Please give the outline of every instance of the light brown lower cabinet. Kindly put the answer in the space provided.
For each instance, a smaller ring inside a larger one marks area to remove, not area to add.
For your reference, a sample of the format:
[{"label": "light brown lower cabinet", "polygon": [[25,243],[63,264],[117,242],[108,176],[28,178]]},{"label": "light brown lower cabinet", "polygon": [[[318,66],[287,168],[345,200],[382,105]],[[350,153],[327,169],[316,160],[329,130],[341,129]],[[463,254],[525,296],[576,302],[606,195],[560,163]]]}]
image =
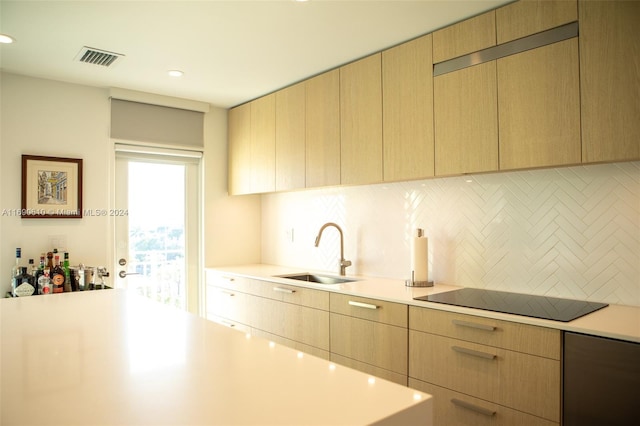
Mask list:
[{"label": "light brown lower cabinet", "polygon": [[378,377],[430,393],[434,396],[434,424],[451,425],[559,425],[561,416],[561,359],[562,343],[560,330],[495,319],[456,313],[357,296],[288,285],[207,271],[207,318],[234,328]]},{"label": "light brown lower cabinet", "polygon": [[407,384],[407,354],[408,348],[407,305],[335,293],[330,293],[330,340],[331,360],[344,365],[405,385]]},{"label": "light brown lower cabinet", "polygon": [[557,423],[497,404],[425,382],[409,377],[409,387],[431,394],[434,402],[433,415],[433,421],[435,425],[445,425],[450,426],[463,425],[486,426],[550,426],[559,425]]},{"label": "light brown lower cabinet", "polygon": [[227,276],[208,273],[206,302],[207,318],[242,331],[249,332],[253,335],[265,337],[275,342],[327,359],[329,358],[329,330],[328,293],[323,291],[293,286],[282,285],[270,282],[234,276]]},{"label": "light brown lower cabinet", "polygon": [[[560,331],[515,323],[410,306],[409,316],[409,376],[413,379],[484,401],[484,406],[493,404],[557,424],[560,420],[561,384],[561,338]],[[457,404],[455,408],[472,408],[465,402]],[[447,402],[446,411],[453,409]],[[447,330],[445,335],[436,334]],[[534,348],[528,353],[525,348]]]},{"label": "light brown lower cabinet", "polygon": [[261,337],[278,344],[295,349],[302,352],[327,360],[331,358],[328,350],[319,348],[320,347],[309,345],[271,333],[255,328],[251,328],[250,332],[252,336]]},{"label": "light brown lower cabinet", "polygon": [[407,385],[407,329],[399,327],[332,313],[330,319],[331,359],[336,362],[386,378],[403,385]]}]

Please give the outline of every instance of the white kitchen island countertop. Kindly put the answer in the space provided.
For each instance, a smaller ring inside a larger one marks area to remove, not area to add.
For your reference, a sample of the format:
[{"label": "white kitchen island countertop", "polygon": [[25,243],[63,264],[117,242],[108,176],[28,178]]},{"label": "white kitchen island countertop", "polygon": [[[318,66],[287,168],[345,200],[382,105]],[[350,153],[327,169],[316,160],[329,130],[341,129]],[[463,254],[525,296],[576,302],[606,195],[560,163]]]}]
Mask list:
[{"label": "white kitchen island countertop", "polygon": [[432,401],[430,395],[413,390],[228,328],[187,313],[164,306],[121,290],[97,291],[0,300],[0,425],[11,425],[331,425],[335,424],[354,425],[374,424],[431,425]]}]

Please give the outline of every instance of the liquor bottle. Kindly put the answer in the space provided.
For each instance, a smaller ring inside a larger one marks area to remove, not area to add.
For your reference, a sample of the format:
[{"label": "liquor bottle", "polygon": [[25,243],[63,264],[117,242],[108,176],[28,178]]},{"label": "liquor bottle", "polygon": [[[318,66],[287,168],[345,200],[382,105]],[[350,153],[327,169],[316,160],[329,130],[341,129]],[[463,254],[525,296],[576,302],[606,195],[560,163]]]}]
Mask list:
[{"label": "liquor bottle", "polygon": [[11,284],[12,292],[15,296],[15,292],[14,279],[15,277],[20,274],[21,249],[22,248],[16,248],[16,251],[15,264],[12,268],[11,273]]},{"label": "liquor bottle", "polygon": [[47,255],[47,261],[46,268],[49,268],[50,273],[52,271],[54,266],[53,263],[53,254],[52,252],[48,252]]},{"label": "liquor bottle", "polygon": [[85,282],[85,277],[86,277],[84,264],[80,263],[77,270],[76,269],[77,279],[77,283],[78,291],[82,291],[87,290],[87,286]]},{"label": "liquor bottle", "polygon": [[45,266],[45,254],[41,252],[39,264],[34,274],[36,285],[36,290],[34,294],[42,294],[39,289],[38,282],[39,278],[43,275]]},{"label": "liquor bottle", "polygon": [[14,279],[14,296],[19,297],[29,296],[33,295],[35,291],[34,282],[34,277],[27,272],[27,267],[20,267],[20,273]]},{"label": "liquor bottle", "polygon": [[60,259],[58,255],[54,256],[55,261],[53,269],[51,273],[51,278],[53,285],[53,293],[60,293],[64,292],[65,278],[65,274],[63,269],[60,265]]},{"label": "liquor bottle", "polygon": [[96,284],[97,272],[97,268],[93,267],[91,271],[91,279],[89,284],[84,286],[88,290],[96,290]]},{"label": "liquor bottle", "polygon": [[29,259],[28,261],[27,274],[29,274],[31,278],[30,280],[30,284],[34,287],[34,291],[31,295],[37,295],[37,282],[35,277],[36,275],[37,269],[34,262],[34,259]]},{"label": "liquor bottle", "polygon": [[50,272],[49,268],[45,268],[42,275],[39,277],[37,282],[38,286],[38,293],[44,295],[52,294],[52,285],[50,277]]},{"label": "liquor bottle", "polygon": [[64,292],[69,292],[73,291],[72,284],[72,280],[69,262],[69,253],[64,251],[64,255],[63,268],[65,278],[64,287]]}]

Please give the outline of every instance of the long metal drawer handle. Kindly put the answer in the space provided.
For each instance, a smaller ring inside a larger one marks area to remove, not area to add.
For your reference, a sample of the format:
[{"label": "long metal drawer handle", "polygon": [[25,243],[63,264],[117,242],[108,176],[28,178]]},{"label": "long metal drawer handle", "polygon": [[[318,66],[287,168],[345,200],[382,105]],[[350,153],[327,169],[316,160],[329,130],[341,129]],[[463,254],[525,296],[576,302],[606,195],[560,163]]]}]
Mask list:
[{"label": "long metal drawer handle", "polygon": [[451,321],[455,325],[477,329],[488,331],[495,331],[497,327],[493,326],[487,325],[470,322],[459,320],[455,320],[455,319]]},{"label": "long metal drawer handle", "polygon": [[220,322],[221,324],[232,328],[235,327],[235,324],[231,322],[223,320],[220,320]]},{"label": "long metal drawer handle", "polygon": [[376,310],[380,307],[379,306],[371,304],[361,302],[353,301],[349,300],[348,303],[349,305],[359,307]]},{"label": "long metal drawer handle", "polygon": [[222,280],[223,278],[224,280],[232,282],[236,280],[232,277],[224,276],[222,276]]},{"label": "long metal drawer handle", "polygon": [[451,401],[454,405],[471,410],[490,417],[496,415],[496,411],[491,411],[493,410],[488,409],[454,398],[452,398]]},{"label": "long metal drawer handle", "polygon": [[478,351],[462,347],[456,346],[452,346],[451,349],[457,352],[469,355],[486,359],[495,359],[497,356],[494,354]]},{"label": "long metal drawer handle", "polygon": [[235,293],[231,291],[227,290],[220,290],[220,292],[227,295],[232,297],[235,296]]},{"label": "long metal drawer handle", "polygon": [[291,294],[295,293],[295,290],[290,289],[286,288],[278,287],[273,287],[273,290],[277,292],[288,293],[286,294]]}]

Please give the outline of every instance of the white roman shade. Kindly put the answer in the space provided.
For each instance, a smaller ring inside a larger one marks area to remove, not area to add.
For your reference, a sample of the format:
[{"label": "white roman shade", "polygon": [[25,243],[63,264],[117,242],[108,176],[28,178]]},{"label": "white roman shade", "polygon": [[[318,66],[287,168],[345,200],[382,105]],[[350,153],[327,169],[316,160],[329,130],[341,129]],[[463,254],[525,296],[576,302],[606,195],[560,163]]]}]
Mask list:
[{"label": "white roman shade", "polygon": [[182,146],[196,148],[202,148],[204,144],[203,135],[204,112],[118,99],[111,97],[111,122],[110,135],[112,139]]}]

